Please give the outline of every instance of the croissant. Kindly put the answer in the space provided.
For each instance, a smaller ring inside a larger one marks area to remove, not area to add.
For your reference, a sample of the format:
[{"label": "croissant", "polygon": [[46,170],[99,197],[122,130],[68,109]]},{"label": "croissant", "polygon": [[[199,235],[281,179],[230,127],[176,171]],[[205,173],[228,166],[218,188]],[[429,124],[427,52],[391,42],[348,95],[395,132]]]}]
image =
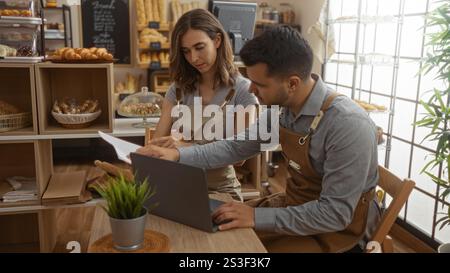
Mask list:
[{"label": "croissant", "polygon": [[80,53],[79,53],[82,58],[83,59],[87,59],[87,56],[91,54],[91,52],[87,49],[83,49],[83,51],[82,49]]},{"label": "croissant", "polygon": [[97,49],[96,47],[93,47],[89,48],[89,49],[91,53],[95,53]]},{"label": "croissant", "polygon": [[59,113],[63,113],[61,109],[58,104],[58,102],[56,99],[52,109],[53,111],[54,112]]},{"label": "croissant", "polygon": [[97,111],[99,104],[98,100],[94,100],[96,101],[89,101],[89,106],[86,110],[87,113],[92,113],[96,111]]},{"label": "croissant", "polygon": [[76,54],[79,54],[85,49],[81,48],[74,48],[74,50]]}]

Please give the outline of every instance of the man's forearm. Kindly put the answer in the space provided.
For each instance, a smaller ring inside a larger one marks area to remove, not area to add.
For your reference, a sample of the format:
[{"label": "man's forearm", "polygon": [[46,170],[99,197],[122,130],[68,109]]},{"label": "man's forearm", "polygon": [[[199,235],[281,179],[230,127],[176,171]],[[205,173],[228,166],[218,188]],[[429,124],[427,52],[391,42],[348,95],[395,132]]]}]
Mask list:
[{"label": "man's forearm", "polygon": [[196,145],[188,147],[182,147],[178,148],[180,155],[179,162],[193,166],[207,168],[216,168],[225,166],[247,159],[260,152],[260,141],[239,141],[223,140],[203,145]]}]

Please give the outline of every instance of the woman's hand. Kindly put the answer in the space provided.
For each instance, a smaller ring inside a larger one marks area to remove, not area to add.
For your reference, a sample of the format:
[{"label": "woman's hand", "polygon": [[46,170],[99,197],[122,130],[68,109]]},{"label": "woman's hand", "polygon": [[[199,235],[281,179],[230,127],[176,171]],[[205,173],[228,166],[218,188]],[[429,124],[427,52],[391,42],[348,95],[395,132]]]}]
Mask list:
[{"label": "woman's hand", "polygon": [[155,145],[164,148],[169,148],[174,149],[179,147],[183,147],[192,145],[192,144],[182,141],[180,141],[171,136],[164,136],[166,137],[161,137],[153,139],[150,142],[151,145]]}]

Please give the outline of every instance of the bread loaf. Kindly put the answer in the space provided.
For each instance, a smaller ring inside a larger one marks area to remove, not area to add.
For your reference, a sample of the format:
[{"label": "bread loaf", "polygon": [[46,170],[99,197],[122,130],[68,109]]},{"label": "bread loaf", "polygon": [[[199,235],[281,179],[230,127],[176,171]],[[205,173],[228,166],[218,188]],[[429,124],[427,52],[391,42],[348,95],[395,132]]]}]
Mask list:
[{"label": "bread loaf", "polygon": [[137,23],[138,27],[144,27],[147,23],[146,13],[145,9],[144,0],[138,0],[136,1],[137,19]]},{"label": "bread loaf", "polygon": [[159,0],[152,0],[152,7],[153,17],[154,21],[159,22],[160,22],[159,7]]}]

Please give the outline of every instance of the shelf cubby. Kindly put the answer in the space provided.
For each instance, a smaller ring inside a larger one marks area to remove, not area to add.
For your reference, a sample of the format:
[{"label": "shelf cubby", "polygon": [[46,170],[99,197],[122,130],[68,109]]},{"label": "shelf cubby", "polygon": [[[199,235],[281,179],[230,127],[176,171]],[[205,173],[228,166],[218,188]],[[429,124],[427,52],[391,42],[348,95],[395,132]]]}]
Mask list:
[{"label": "shelf cubby", "polygon": [[0,136],[25,135],[36,135],[38,132],[37,111],[36,106],[36,94],[33,64],[22,64],[0,63],[0,100],[15,107],[24,112],[29,113],[30,121],[30,125],[26,127],[9,131],[0,132]]},{"label": "shelf cubby", "polygon": [[32,211],[23,213],[7,214],[0,215],[0,225],[2,228],[0,234],[0,253],[29,253],[36,252],[47,253],[52,252],[56,243],[56,214],[55,210],[42,210],[38,211]]},{"label": "shelf cubby", "polygon": [[[113,110],[111,97],[114,84],[113,81],[113,64],[64,64],[43,63],[36,65],[37,89],[37,94],[39,119],[39,132],[44,135],[55,134],[77,134],[96,133],[97,131],[112,132],[113,128]],[[61,100],[65,98],[73,98],[80,102],[89,99],[98,100],[101,111],[101,115],[89,127],[80,129],[67,129],[58,124],[51,114],[52,107],[55,100]]]},{"label": "shelf cubby", "polygon": [[0,212],[2,208],[19,207],[36,205],[40,205],[42,195],[46,188],[53,170],[53,164],[51,140],[34,140],[30,141],[4,141],[0,142],[0,167],[0,183],[6,183],[6,178],[17,176],[28,177],[32,177],[36,178],[37,200],[13,202],[0,202]]}]

